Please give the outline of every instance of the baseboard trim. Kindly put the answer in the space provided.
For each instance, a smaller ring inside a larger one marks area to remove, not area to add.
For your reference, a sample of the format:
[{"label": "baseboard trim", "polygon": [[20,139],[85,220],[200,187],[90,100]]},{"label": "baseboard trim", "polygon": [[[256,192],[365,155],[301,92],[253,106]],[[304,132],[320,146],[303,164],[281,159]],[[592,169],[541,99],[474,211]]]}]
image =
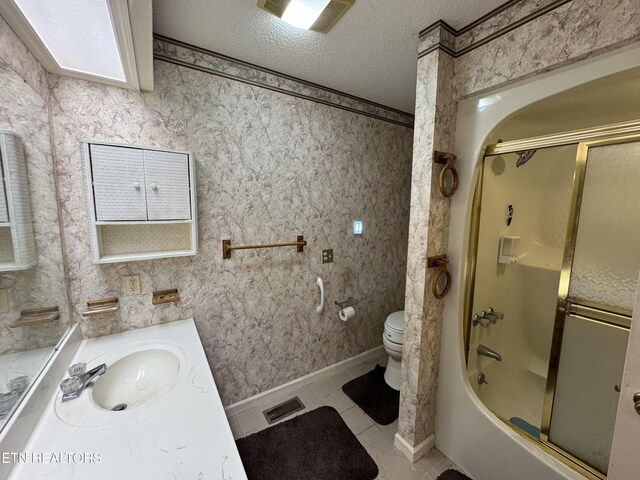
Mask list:
[{"label": "baseboard trim", "polygon": [[431,435],[415,447],[413,447],[398,433],[396,433],[394,439],[394,444],[412,463],[417,461],[435,446],[435,435]]},{"label": "baseboard trim", "polygon": [[365,361],[381,355],[384,351],[383,344],[372,349],[350,358],[339,362],[299,378],[293,380],[282,385],[258,394],[225,407],[225,410],[228,417],[236,415],[264,402],[266,398],[272,395],[276,395],[281,396],[329,376]]}]

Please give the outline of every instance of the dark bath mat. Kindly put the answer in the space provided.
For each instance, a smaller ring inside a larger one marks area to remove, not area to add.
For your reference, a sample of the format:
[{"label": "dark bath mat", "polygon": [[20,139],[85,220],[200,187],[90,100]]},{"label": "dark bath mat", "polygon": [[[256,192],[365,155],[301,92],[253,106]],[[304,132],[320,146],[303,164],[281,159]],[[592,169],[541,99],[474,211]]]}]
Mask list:
[{"label": "dark bath mat", "polygon": [[344,393],[352,399],[372,420],[381,425],[387,425],[393,422],[398,418],[399,412],[399,404],[400,392],[395,390],[386,384],[384,379],[384,375],[386,368],[376,364],[375,369],[355,379],[354,379],[342,386]]},{"label": "dark bath mat", "polygon": [[437,480],[471,480],[469,477],[462,473],[458,471],[451,469],[449,469],[444,472],[438,476]]},{"label": "dark bath mat", "polygon": [[249,480],[373,480],[378,474],[378,467],[333,407],[324,406],[246,437],[239,439],[236,443]]}]

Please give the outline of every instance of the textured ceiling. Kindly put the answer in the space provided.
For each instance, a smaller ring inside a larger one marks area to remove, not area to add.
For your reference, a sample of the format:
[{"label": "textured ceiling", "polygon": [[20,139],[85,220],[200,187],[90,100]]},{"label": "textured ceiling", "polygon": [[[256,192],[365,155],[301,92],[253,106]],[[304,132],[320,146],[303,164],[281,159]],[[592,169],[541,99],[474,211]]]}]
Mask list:
[{"label": "textured ceiling", "polygon": [[414,111],[418,32],[430,24],[441,19],[458,29],[468,24],[502,4],[505,0],[359,0],[327,35],[297,29],[256,7],[257,0],[153,0],[154,32],[217,52],[408,112]]}]

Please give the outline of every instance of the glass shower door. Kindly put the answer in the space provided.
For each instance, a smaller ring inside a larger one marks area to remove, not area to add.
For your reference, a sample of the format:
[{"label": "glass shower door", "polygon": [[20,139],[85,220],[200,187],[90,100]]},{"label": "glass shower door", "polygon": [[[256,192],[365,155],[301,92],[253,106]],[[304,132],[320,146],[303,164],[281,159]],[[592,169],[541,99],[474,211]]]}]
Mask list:
[{"label": "glass shower door", "polygon": [[552,355],[551,376],[557,377],[550,391],[554,392],[552,404],[547,405],[543,430],[548,436],[548,440],[603,474],[607,472],[632,312],[640,265],[640,222],[634,212],[640,204],[640,140],[631,138],[593,142],[580,145],[578,155],[578,174],[584,178],[577,185],[576,207],[579,211],[565,256],[564,281],[569,283],[566,299],[559,312],[560,332],[554,340],[556,350]]},{"label": "glass shower door", "polygon": [[[531,161],[517,167],[518,154],[495,155],[485,157],[481,174],[481,201],[477,207],[481,212],[478,218],[477,249],[474,286],[470,304],[468,344],[468,378],[477,395],[486,406],[504,420],[520,427],[535,437],[539,437],[556,308],[570,206],[577,145],[538,149]],[[494,357],[478,354],[478,347],[485,347],[500,355],[501,362]],[[513,244],[511,251],[505,251],[505,239]],[[495,310],[493,315],[489,313],[490,306]]]}]

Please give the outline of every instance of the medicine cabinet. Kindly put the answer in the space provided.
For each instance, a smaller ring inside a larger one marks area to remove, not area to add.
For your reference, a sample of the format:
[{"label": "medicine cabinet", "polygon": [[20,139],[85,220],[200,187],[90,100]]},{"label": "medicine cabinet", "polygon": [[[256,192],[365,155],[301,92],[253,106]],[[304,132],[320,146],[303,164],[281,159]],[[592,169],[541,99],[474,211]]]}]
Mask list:
[{"label": "medicine cabinet", "polygon": [[191,152],[170,151],[126,145],[88,142],[83,144],[88,191],[89,211],[93,261],[99,264],[193,255],[197,254],[197,230],[194,158]]},{"label": "medicine cabinet", "polygon": [[36,265],[37,259],[33,228],[27,172],[23,145],[20,136],[10,132],[0,132],[0,271],[15,271],[28,269]]}]

